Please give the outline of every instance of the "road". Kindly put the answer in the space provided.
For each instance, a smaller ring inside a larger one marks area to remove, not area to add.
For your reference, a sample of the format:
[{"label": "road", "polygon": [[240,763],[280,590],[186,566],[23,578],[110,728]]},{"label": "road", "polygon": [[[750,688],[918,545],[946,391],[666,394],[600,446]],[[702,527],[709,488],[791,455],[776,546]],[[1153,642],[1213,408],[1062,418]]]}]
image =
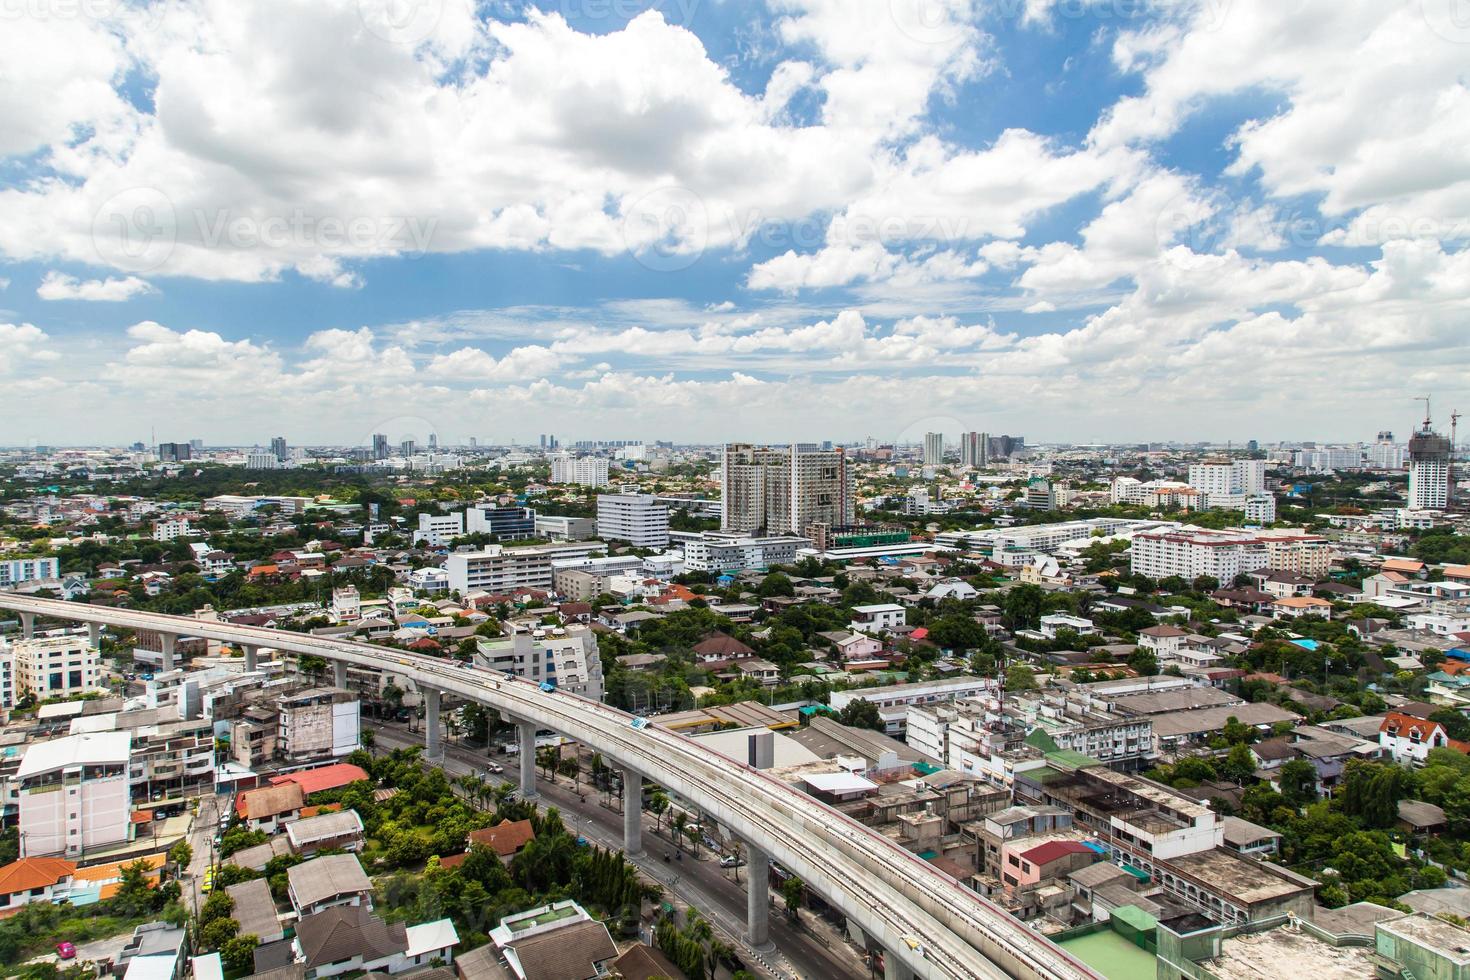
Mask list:
[{"label": "road", "polygon": [[1044,980],[1099,980],[1099,973],[932,864],[870,828],[753,766],[722,756],[706,745],[602,703],[516,676],[370,643],[237,624],[0,592],[0,607],[20,613],[25,633],[31,632],[35,617],[157,631],[166,637],[191,636],[245,646],[247,654],[262,647],[390,673],[416,689],[483,704],[518,722],[526,739],[538,730],[555,732],[591,747],[618,765],[630,767],[687,800],[747,844],[778,861],[887,951],[888,957],[921,980],[1000,980],[1010,977]]},{"label": "road", "polygon": [[[742,939],[747,896],[744,883],[736,884],[714,859],[696,859],[686,852],[683,860],[665,863],[662,856],[675,850],[666,835],[655,835],[655,820],[643,813],[645,854],[631,861],[679,900],[694,906],[724,934],[722,938],[755,970],[760,964],[770,976],[808,980],[867,977],[869,972],[862,959],[849,945],[825,928],[821,929],[832,941],[830,945],[806,928],[793,929],[780,911],[772,910],[769,929],[776,950],[753,951]],[[588,790],[584,800],[568,786],[538,778],[539,803],[557,806],[569,830],[613,851],[622,849],[622,812],[601,805],[599,792]],[[452,777],[473,772],[492,782],[516,783],[519,762],[515,757],[493,756],[494,761],[504,764],[507,772],[501,777],[485,772],[485,763],[493,758],[485,752],[446,744],[444,770]],[[376,733],[376,746],[386,749],[424,745],[422,736],[382,722]]]}]

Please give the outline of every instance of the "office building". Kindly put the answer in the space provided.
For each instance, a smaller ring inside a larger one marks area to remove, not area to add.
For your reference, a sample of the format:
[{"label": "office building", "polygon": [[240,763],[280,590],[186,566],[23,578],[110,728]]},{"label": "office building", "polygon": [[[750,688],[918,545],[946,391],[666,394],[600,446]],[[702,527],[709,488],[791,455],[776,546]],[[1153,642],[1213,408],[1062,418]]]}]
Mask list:
[{"label": "office building", "polygon": [[503,594],[524,588],[550,590],[553,585],[553,562],[559,559],[576,558],[605,553],[606,545],[599,541],[561,543],[513,548],[494,545],[480,551],[451,553],[446,560],[445,569],[448,575],[450,589],[465,594],[475,590]]},{"label": "office building", "polygon": [[669,545],[669,516],[667,507],[657,502],[654,496],[649,494],[604,494],[597,497],[597,535],[604,540],[624,541],[638,548],[664,549]]},{"label": "office building", "polygon": [[496,638],[478,638],[475,664],[541,683],[550,683],[562,690],[597,701],[603,697],[603,673],[600,653],[595,634],[586,626],[574,626],[528,630],[517,626],[513,635]]},{"label": "office building", "polygon": [[0,559],[0,588],[18,585],[24,582],[47,579],[56,579],[60,577],[59,559],[52,557],[47,558],[28,558]]},{"label": "office building", "polygon": [[942,433],[926,433],[924,437],[922,461],[925,466],[937,466],[942,465],[944,457],[944,438]]},{"label": "office building", "polygon": [[173,443],[158,443],[157,450],[158,459],[162,462],[177,462],[189,460],[192,456],[192,446],[188,443]]},{"label": "office building", "polygon": [[1422,427],[1410,440],[1408,450],[1409,489],[1408,510],[1443,510],[1449,506],[1450,472],[1452,448],[1449,439],[1432,430],[1427,417]]},{"label": "office building", "polygon": [[808,538],[795,536],[752,536],[719,532],[707,532],[696,539],[683,541],[686,570],[732,574],[747,570],[764,570],[777,565],[791,565],[797,561],[799,550],[810,547],[811,543]]},{"label": "office building", "polygon": [[534,518],[534,532],[532,536],[554,541],[566,541],[585,540],[597,537],[597,521],[593,518],[574,517],[558,515],[545,515],[537,514]]},{"label": "office building", "polygon": [[575,457],[562,455],[554,457],[551,461],[551,484],[572,484],[588,486],[608,486],[608,462],[606,458],[589,456]]},{"label": "office building", "polygon": [[[14,679],[12,698],[17,699],[29,692],[39,700],[70,696],[99,690],[101,683],[100,652],[91,645],[86,635],[18,639],[7,644],[0,640],[0,661],[8,661]],[[14,700],[6,699],[4,707],[14,707]]]},{"label": "office building", "polygon": [[19,844],[21,857],[58,855],[73,859],[100,848],[128,842],[131,832],[129,769],[132,736],[125,732],[103,732],[67,736],[29,746],[15,776],[19,786]]},{"label": "office building", "polygon": [[412,533],[412,541],[416,544],[423,542],[433,547],[446,547],[456,538],[462,537],[465,533],[465,515],[461,513],[432,515],[420,513],[418,520],[418,528]]},{"label": "office building", "polygon": [[758,447],[747,444],[728,444],[724,448],[722,475],[722,531],[747,534],[800,535],[813,523],[843,526],[855,523],[853,476],[843,449],[824,451],[798,444],[787,447]]},{"label": "office building", "polygon": [[401,442],[400,447],[400,455],[405,458],[411,457],[415,454],[417,447],[415,439],[406,439]]},{"label": "office building", "polygon": [[246,454],[246,470],[273,470],[278,468],[281,459],[273,452],[256,450]]},{"label": "office building", "polygon": [[498,541],[505,541],[529,539],[536,536],[537,515],[533,509],[515,506],[502,507],[490,505],[477,505],[469,508],[465,513],[465,531],[470,534],[486,534]]},{"label": "office building", "polygon": [[270,448],[273,455],[280,461],[286,461],[289,457],[289,452],[286,440],[284,436],[276,436],[271,439]]}]

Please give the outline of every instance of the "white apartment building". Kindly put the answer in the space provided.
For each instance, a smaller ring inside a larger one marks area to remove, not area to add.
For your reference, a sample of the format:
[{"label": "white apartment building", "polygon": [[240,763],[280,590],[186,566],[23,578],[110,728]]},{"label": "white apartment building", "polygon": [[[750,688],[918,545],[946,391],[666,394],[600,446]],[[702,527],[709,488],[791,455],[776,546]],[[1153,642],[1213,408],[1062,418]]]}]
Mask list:
[{"label": "white apartment building", "polygon": [[759,447],[747,444],[727,444],[723,452],[721,530],[735,533],[804,534],[811,524],[824,523],[835,527],[855,523],[855,504],[852,473],[843,449],[825,450],[802,444],[778,447]]},{"label": "white apartment building", "polygon": [[1320,580],[1328,576],[1331,565],[1331,543],[1325,537],[1282,529],[1278,531],[1261,531],[1256,534],[1257,539],[1265,543],[1267,551],[1267,568],[1273,571],[1290,572]]},{"label": "white apartment building", "polygon": [[1131,549],[1131,572],[1156,579],[1175,576],[1190,580],[1202,576],[1211,576],[1224,585],[1231,584],[1238,575],[1268,567],[1268,553],[1264,542],[1246,532],[1216,531],[1185,527],[1176,530],[1140,533],[1134,536]]},{"label": "white apartment building", "polygon": [[764,570],[773,566],[795,564],[800,549],[809,548],[811,544],[808,538],[791,536],[758,537],[710,532],[697,539],[683,541],[685,566],[688,571],[731,573],[746,570]]},{"label": "white apartment building", "polygon": [[29,691],[39,699],[70,696],[100,689],[100,655],[85,635],[17,639],[7,644],[0,643],[0,661],[8,661],[14,678],[9,697],[4,703],[6,707],[14,707],[15,701]]},{"label": "white apartment building", "polygon": [[604,692],[602,663],[595,635],[587,626],[575,626],[528,630],[518,628],[511,636],[479,639],[474,663],[539,683],[551,683],[559,689],[600,702]]},{"label": "white apartment building", "polygon": [[1245,521],[1250,524],[1267,525],[1276,521],[1277,507],[1275,496],[1266,492],[1246,497],[1244,505],[1244,513]]},{"label": "white apartment building", "polygon": [[1207,494],[1225,497],[1233,495],[1249,495],[1264,492],[1266,460],[1234,460],[1230,461],[1215,461],[1193,464],[1189,468],[1189,485]]},{"label": "white apartment building", "polygon": [[502,595],[519,588],[551,589],[553,585],[553,562],[562,559],[582,558],[607,552],[604,542],[593,540],[511,548],[495,545],[479,551],[450,553],[444,569],[448,577],[449,589],[465,594],[479,590]]},{"label": "white apartment building", "polygon": [[906,625],[906,607],[896,603],[853,606],[852,612],[853,618],[849,626],[852,630],[872,633],[882,633]]},{"label": "white apartment building", "polygon": [[551,458],[551,484],[573,484],[589,486],[605,486],[609,484],[608,471],[608,459],[600,457],[574,457],[561,455]]},{"label": "white apartment building", "polygon": [[47,579],[56,579],[60,577],[59,558],[20,558],[0,560],[0,588],[16,585],[24,582]]},{"label": "white apartment building", "polygon": [[669,545],[669,510],[649,494],[602,494],[597,497],[597,534],[601,539],[624,541],[637,548],[662,549]]},{"label": "white apartment building", "polygon": [[192,533],[188,518],[178,518],[155,521],[152,536],[154,541],[169,541],[188,536]]},{"label": "white apartment building", "polygon": [[923,453],[922,460],[924,466],[938,466],[943,463],[944,449],[944,437],[942,433],[926,433],[924,437]]},{"label": "white apartment building", "polygon": [[1100,534],[1104,536],[1179,527],[1179,523],[1154,520],[1135,520],[1116,518],[1093,518],[1084,520],[1060,522],[988,530],[940,532],[935,538],[935,545],[964,550],[991,550],[995,552],[1012,551],[1053,553],[1064,546],[1076,542],[1088,544]]},{"label": "white apartment building", "polygon": [[426,543],[433,547],[446,547],[453,539],[464,536],[465,528],[464,521],[465,515],[461,512],[450,514],[420,514],[418,518],[418,527],[412,534],[413,543]]},{"label": "white apartment building", "polygon": [[278,468],[281,462],[274,452],[267,451],[260,451],[247,453],[245,466],[246,470],[273,470]]},{"label": "white apartment building", "polygon": [[131,736],[123,731],[66,736],[30,746],[18,767],[20,856],[24,857],[53,855],[73,859],[95,850],[128,841],[131,835],[129,768]]},{"label": "white apartment building", "polygon": [[[957,699],[995,693],[998,685],[995,679],[970,676],[963,676],[942,680],[901,684],[882,687],[851,689],[831,692],[829,704],[832,709],[839,712],[856,700],[867,700],[878,708],[888,734],[902,734],[907,728],[909,711],[914,706],[951,702]],[[942,754],[929,753],[936,758],[943,758]]]},{"label": "white apartment building", "polygon": [[333,589],[329,613],[335,621],[341,623],[354,622],[362,618],[362,605],[360,593],[354,585],[347,585]]}]

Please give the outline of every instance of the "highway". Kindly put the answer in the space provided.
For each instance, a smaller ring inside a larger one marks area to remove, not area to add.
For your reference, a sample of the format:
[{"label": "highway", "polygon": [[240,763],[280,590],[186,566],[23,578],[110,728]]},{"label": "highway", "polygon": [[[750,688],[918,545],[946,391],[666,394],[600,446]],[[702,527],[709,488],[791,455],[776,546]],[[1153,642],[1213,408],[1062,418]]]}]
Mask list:
[{"label": "highway", "polygon": [[[767,962],[769,972],[779,980],[832,980],[867,976],[867,970],[858,954],[844,943],[830,949],[810,931],[790,928],[780,914],[771,916],[771,937],[777,948],[776,952],[752,950],[742,938],[746,905],[744,885],[735,883],[714,859],[696,860],[686,852],[684,861],[664,862],[663,855],[674,850],[674,844],[653,834],[655,822],[643,814],[645,854],[628,859],[672,895],[697,908],[724,934],[724,938],[754,970],[756,957]],[[584,800],[568,786],[538,779],[539,804],[557,806],[568,829],[614,851],[622,847],[623,815],[600,804],[598,791],[586,791]],[[489,781],[517,785],[514,771],[501,776],[485,773],[486,760],[503,762],[505,757],[454,745],[446,745],[444,769],[451,777],[472,772]],[[384,750],[423,745],[423,736],[391,723],[378,723],[375,746]]]},{"label": "highway", "polygon": [[997,907],[914,854],[768,774],[734,762],[694,741],[652,725],[637,730],[626,712],[564,692],[546,692],[530,681],[357,641],[324,638],[257,627],[0,593],[0,606],[24,614],[216,640],[319,657],[403,676],[420,689],[434,689],[495,708],[501,715],[565,735],[638,772],[694,804],[746,842],[781,863],[887,950],[895,977],[899,963],[919,978],[1045,978],[1049,980],[1095,980],[1099,975]]}]

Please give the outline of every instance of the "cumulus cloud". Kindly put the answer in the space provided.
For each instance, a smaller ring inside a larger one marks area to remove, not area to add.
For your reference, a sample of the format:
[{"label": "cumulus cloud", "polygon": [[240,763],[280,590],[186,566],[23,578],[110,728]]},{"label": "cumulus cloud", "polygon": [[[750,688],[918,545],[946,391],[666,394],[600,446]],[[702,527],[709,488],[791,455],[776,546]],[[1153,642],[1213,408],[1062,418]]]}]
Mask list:
[{"label": "cumulus cloud", "polygon": [[37,289],[36,293],[39,298],[50,301],[73,300],[96,302],[120,302],[155,291],[152,285],[145,280],[132,276],[99,280],[84,280],[56,271],[50,271],[44,276]]}]

